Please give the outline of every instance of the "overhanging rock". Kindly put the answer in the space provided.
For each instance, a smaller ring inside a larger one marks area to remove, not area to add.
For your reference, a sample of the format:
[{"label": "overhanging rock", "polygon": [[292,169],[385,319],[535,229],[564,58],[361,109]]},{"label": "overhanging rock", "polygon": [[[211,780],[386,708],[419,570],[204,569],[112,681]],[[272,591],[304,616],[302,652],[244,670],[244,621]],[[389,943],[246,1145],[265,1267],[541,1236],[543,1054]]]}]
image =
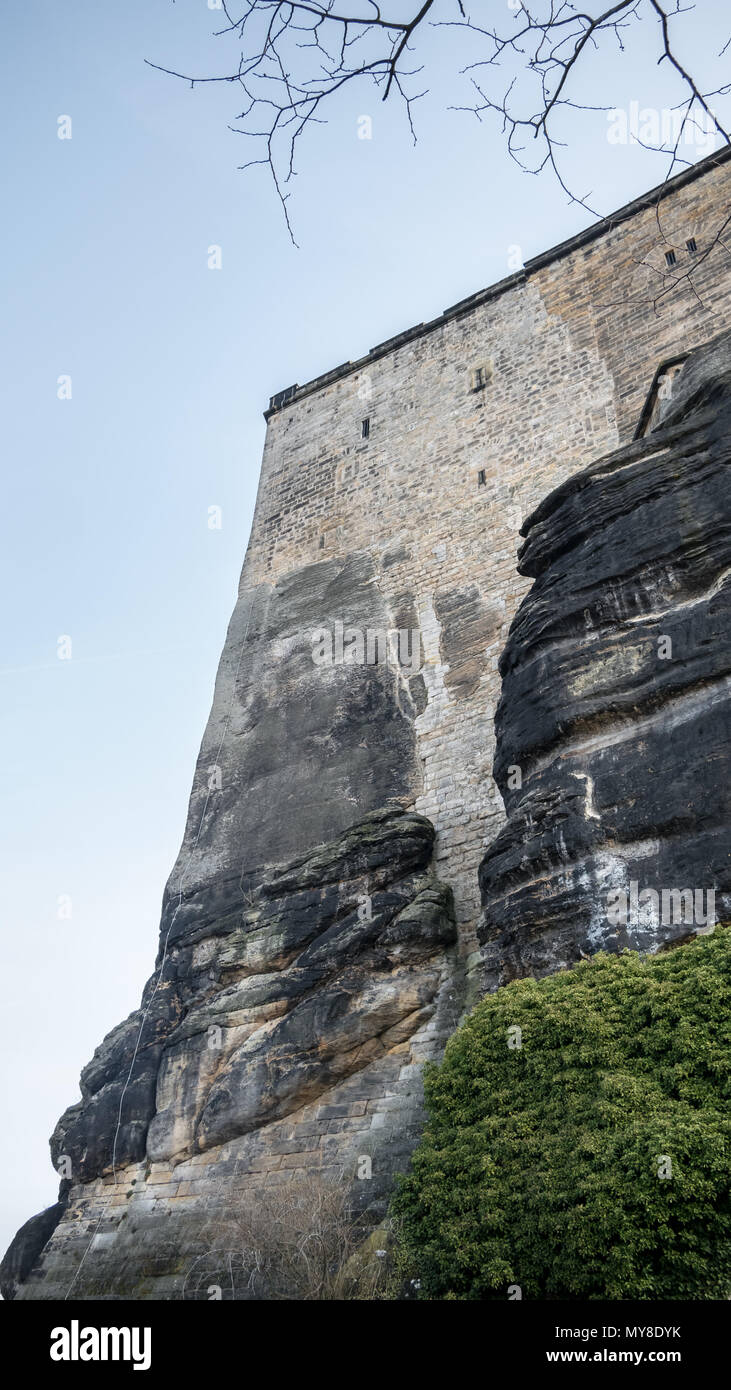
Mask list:
[{"label": "overhanging rock", "polygon": [[720,920],[730,912],[728,751],[731,740],[731,496],[728,468],[731,451],[731,333],[690,354],[659,409],[655,430],[575,475],[550,495],[525,522],[519,569],[536,580],[516,615],[500,665],[504,685],[496,717],[495,776],[505,801],[509,822],[488,849],[480,869],[483,915],[479,930],[487,989],[524,974],[542,975],[600,949],[654,949],[708,926],[708,908]]},{"label": "overhanging rock", "polygon": [[73,1178],[67,1208],[39,1259],[5,1266],[5,1297],[183,1297],[199,1287],[189,1279],[243,1193],[305,1175],[352,1184],[354,1203],[368,1209],[372,1224],[382,1217],[394,1170],[404,1169],[422,1123],[420,1063],[437,1054],[457,1020],[453,950],[456,933],[451,893],[429,870],[435,832],[427,819],[391,804],[370,814],[332,841],[267,874],[239,913],[223,914],[169,947],[145,993],[142,1009],[106,1038],[82,1076],[83,1100],[64,1114],[51,1141],[57,1168],[69,1164]]}]

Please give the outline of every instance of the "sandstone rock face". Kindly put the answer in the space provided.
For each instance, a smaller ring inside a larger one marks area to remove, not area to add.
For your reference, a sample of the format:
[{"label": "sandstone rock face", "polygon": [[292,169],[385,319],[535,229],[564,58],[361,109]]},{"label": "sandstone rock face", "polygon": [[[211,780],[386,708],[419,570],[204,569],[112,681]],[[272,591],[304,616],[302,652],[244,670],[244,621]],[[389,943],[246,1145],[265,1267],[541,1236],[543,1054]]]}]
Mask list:
[{"label": "sandstone rock face", "polygon": [[429,1012],[440,981],[440,953],[456,939],[450,891],[426,875],[435,833],[426,818],[387,808],[374,813],[326,846],[268,875],[256,890],[247,890],[245,906],[170,942],[144,993],[141,1007],[106,1037],[81,1076],[82,1100],[63,1115],[50,1142],[56,1168],[67,1155],[73,1173],[85,1182],[127,1161],[180,1159],[287,1115],[384,1052],[385,1043],[405,1041]]},{"label": "sandstone rock face", "polygon": [[[137,1012],[109,1034],[82,1075],[82,1101],[64,1114],[51,1141],[58,1171],[69,1165],[74,1180],[65,1217],[26,1233],[4,1271],[4,1296],[60,1297],[73,1285],[74,1296],[126,1296],[147,1288],[152,1296],[179,1295],[193,1259],[201,1256],[202,1231],[247,1183],[313,1172],[354,1183],[357,1198],[380,1217],[395,1165],[403,1168],[420,1124],[419,1063],[455,1025],[457,1008],[449,998],[456,931],[451,893],[429,871],[435,832],[427,819],[392,804],[371,813],[335,839],[286,865],[268,871],[236,912],[227,893],[225,911],[205,922],[189,918],[188,931],[169,938]],[[369,1158],[368,1182],[357,1183],[356,1161]],[[55,1233],[29,1283],[26,1277],[55,1225]]]},{"label": "sandstone rock face", "polygon": [[504,688],[496,716],[497,752],[494,771],[508,811],[508,824],[487,851],[479,871],[484,914],[479,929],[487,989],[524,974],[544,974],[600,949],[652,949],[707,926],[708,890],[715,892],[715,919],[727,917],[731,908],[729,849],[728,752],[731,735],[731,496],[728,467],[731,450],[731,334],[691,353],[655,414],[652,432],[594,464],[553,491],[525,523],[519,569],[536,580],[516,615],[500,665]]},{"label": "sandstone rock face", "polygon": [[354,630],[388,630],[399,624],[377,587],[373,556],[358,550],[347,556],[298,567],[272,583],[248,584],[246,564],[219,667],[212,708],[197,763],[183,843],[165,892],[160,942],[188,941],[241,908],[242,891],[258,884],[267,870],[332,839],[362,816],[401,796],[412,802],[421,787],[421,768],[416,753],[415,714],[409,670],[388,659],[370,664],[340,661],[327,665],[313,662],[313,633],[324,628],[331,632],[344,614]]},{"label": "sandstone rock face", "polygon": [[[56,1229],[43,1216],[19,1233],[2,1270],[6,1297],[83,1297],[180,1296],[191,1262],[204,1254],[208,1231],[239,1193],[313,1173],[354,1185],[354,1201],[380,1220],[395,1169],[404,1168],[421,1124],[421,1062],[437,1053],[458,1017],[455,913],[451,893],[433,874],[433,824],[411,810],[423,783],[414,725],[425,700],[418,623],[406,592],[395,606],[384,601],[368,551],[302,566],[272,583],[249,583],[246,565],[220,664],[211,712],[198,759],[183,843],[164,895],[158,956],[139,1008],[106,1037],[81,1075],[81,1099],[62,1115],[50,1143],[67,1206],[56,1213]],[[409,627],[413,650],[403,654],[387,642],[368,660],[315,661],[317,631],[336,632],[345,614],[352,632],[384,634]],[[361,1158],[368,1158],[368,1179],[355,1176]]]},{"label": "sandstone rock face", "polygon": [[4,1299],[11,1300],[15,1298],[20,1288],[32,1269],[63,1215],[66,1205],[65,1201],[60,1201],[27,1221],[17,1232],[0,1265],[0,1289]]},{"label": "sandstone rock face", "polygon": [[[503,824],[503,803],[491,776],[498,655],[525,585],[513,564],[519,518],[590,456],[613,447],[635,416],[649,365],[708,337],[728,320],[731,280],[724,246],[709,246],[653,317],[650,293],[670,239],[683,246],[689,230],[718,225],[728,204],[731,163],[719,155],[493,287],[272,403],[251,537],[197,766],[183,843],[165,893],[157,964],[138,1010],[109,1034],[81,1076],[81,1099],[62,1116],[51,1143],[67,1204],[54,1229],[41,1217],[20,1233],[3,1269],[17,1297],[182,1297],[209,1230],[241,1193],[315,1171],[353,1180],[360,1201],[377,1215],[420,1130],[420,1063],[438,1054],[462,1011],[463,967],[476,987],[477,868],[484,846]],[[726,711],[721,658],[714,644],[728,531],[718,477],[726,406],[725,368],[697,356],[685,370],[686,394],[647,416],[659,430],[558,491],[533,515],[522,571],[538,580],[505,654],[497,775],[511,819],[482,868],[487,983],[560,965],[609,938],[597,914],[598,892],[654,865],[670,886],[699,885],[718,857],[718,722]],[[417,631],[422,662],[313,663],[312,634],[344,624],[360,631]],[[650,659],[648,644],[672,622],[674,663]],[[626,936],[641,943],[659,938],[642,918]],[[372,1181],[354,1177],[360,1156],[372,1161]],[[513,790],[507,769],[522,764],[523,790]],[[458,948],[450,899],[435,870],[454,890]]]}]

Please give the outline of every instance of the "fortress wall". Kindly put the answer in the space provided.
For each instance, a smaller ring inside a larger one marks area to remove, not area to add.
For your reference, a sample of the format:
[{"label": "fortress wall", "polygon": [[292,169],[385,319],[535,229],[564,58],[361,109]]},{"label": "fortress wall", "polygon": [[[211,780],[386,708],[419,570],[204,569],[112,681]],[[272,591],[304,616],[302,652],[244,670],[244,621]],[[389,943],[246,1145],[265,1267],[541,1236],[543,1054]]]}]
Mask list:
[{"label": "fortress wall", "polygon": [[[722,244],[711,247],[728,214],[731,163],[707,161],[689,181],[676,180],[657,207],[649,197],[606,220],[599,229],[529,263],[525,273],[428,326],[313,384],[270,413],[256,512],[241,585],[269,582],[301,566],[360,550],[371,551],[381,598],[395,619],[415,613],[423,637],[428,701],[415,722],[424,782],[415,804],[438,828],[436,872],[453,886],[465,944],[469,951],[478,903],[477,868],[481,854],[504,820],[501,798],[490,776],[494,741],[493,718],[499,691],[497,660],[526,583],[515,570],[520,524],[542,497],[569,475],[632,435],[657,364],[708,339],[728,325],[731,302],[731,253]],[[482,365],[490,375],[485,389],[473,390],[471,373]],[[668,272],[664,251],[674,248],[678,265]],[[361,420],[370,418],[370,437],[361,439]],[[691,236],[699,246],[695,257],[685,247]]]}]

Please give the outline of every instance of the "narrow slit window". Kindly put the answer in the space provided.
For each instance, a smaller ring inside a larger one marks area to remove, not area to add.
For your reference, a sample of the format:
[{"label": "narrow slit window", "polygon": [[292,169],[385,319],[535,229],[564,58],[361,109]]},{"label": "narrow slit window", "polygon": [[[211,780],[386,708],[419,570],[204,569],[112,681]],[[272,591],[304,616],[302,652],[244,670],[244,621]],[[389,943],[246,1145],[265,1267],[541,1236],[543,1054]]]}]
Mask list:
[{"label": "narrow slit window", "polygon": [[472,392],[478,392],[484,390],[491,378],[491,365],[481,365],[471,370],[470,377],[470,384]]},{"label": "narrow slit window", "polygon": [[369,438],[370,430],[370,419],[368,416],[361,421],[361,438],[365,439]]},{"label": "narrow slit window", "polygon": [[696,239],[693,237],[689,237],[686,242],[686,248],[690,254],[696,254],[698,249]]},{"label": "narrow slit window", "polygon": [[670,250],[665,252],[665,257],[666,263],[669,268],[675,266],[676,262],[676,255],[674,250]]},{"label": "narrow slit window", "polygon": [[478,482],[478,486],[482,486],[486,485],[486,469],[480,469],[477,474]]}]

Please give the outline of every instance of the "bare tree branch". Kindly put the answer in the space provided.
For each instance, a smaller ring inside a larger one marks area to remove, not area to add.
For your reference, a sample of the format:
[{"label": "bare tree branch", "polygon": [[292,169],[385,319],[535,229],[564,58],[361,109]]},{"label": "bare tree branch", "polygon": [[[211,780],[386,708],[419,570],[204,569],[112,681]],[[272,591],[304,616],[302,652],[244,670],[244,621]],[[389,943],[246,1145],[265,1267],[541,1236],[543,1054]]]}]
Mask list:
[{"label": "bare tree branch", "polygon": [[[424,69],[412,57],[428,29],[462,30],[476,55],[460,72],[473,96],[470,102],[449,108],[498,121],[511,157],[526,171],[535,174],[549,167],[569,199],[599,217],[588,197],[570,188],[560,163],[566,113],[614,109],[580,102],[576,92],[586,82],[592,58],[604,63],[608,44],[615,55],[625,53],[643,25],[657,46],[657,63],[676,86],[670,109],[680,114],[667,140],[664,133],[657,143],[636,136],[634,142],[670,156],[667,178],[683,160],[679,147],[694,127],[731,144],[728,133],[710,105],[714,98],[731,92],[731,83],[706,91],[675,46],[672,22],[697,8],[677,0],[590,0],[580,9],[568,0],[525,0],[512,6],[480,0],[480,17],[475,19],[464,0],[416,0],[412,12],[399,12],[399,0],[387,0],[393,10],[385,15],[376,0],[322,0],[223,0],[226,23],[217,36],[238,48],[237,62],[219,75],[190,75],[152,62],[148,65],[191,84],[236,83],[246,99],[231,129],[253,143],[254,153],[241,167],[268,166],[293,241],[287,204],[299,139],[310,127],[323,122],[347,87],[374,87],[381,101],[394,97],[402,103],[414,139],[413,104],[426,94],[413,81]],[[484,19],[485,8],[498,18]]]}]

